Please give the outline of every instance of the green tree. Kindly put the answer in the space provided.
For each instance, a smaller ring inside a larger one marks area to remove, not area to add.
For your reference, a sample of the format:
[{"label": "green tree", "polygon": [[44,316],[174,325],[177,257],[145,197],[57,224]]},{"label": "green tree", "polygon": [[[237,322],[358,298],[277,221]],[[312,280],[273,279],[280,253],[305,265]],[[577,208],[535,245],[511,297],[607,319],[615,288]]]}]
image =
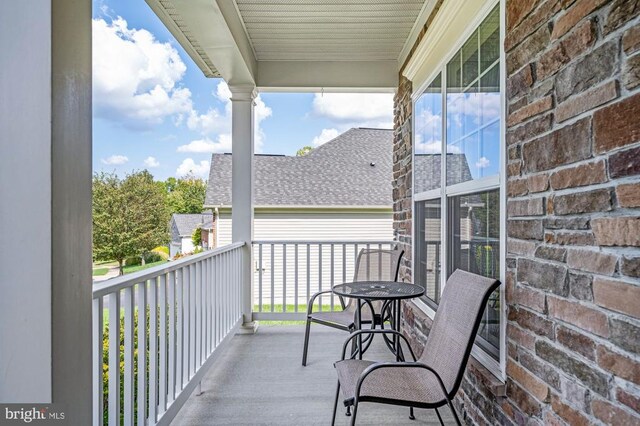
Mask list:
[{"label": "green tree", "polygon": [[170,213],[190,213],[194,214],[202,212],[205,200],[206,186],[206,182],[192,175],[188,175],[180,179],[170,178],[165,182],[165,186],[167,193],[167,204]]},{"label": "green tree", "polygon": [[306,155],[310,152],[311,152],[313,148],[310,146],[305,146],[301,148],[296,152],[296,156],[302,156]]},{"label": "green tree", "polygon": [[168,241],[167,225],[169,216],[166,206],[166,192],[154,181],[152,176],[148,171],[133,172],[121,180],[117,175],[105,173],[95,174],[93,180],[93,255],[96,260],[117,260],[122,275],[125,258],[136,256],[142,257],[144,253]]}]

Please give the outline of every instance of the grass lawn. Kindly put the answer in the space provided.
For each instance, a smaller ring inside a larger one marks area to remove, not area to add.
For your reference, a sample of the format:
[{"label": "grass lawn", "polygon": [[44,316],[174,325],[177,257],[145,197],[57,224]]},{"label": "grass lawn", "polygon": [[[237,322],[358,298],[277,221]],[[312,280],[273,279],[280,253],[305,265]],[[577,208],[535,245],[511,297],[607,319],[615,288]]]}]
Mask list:
[{"label": "grass lawn", "polygon": [[123,268],[124,274],[132,273],[135,272],[143,270],[156,266],[161,265],[168,262],[169,261],[163,260],[156,262],[148,263],[144,265],[138,265],[126,266]]},{"label": "grass lawn", "polygon": [[[273,304],[274,308],[273,312],[278,313],[283,313],[283,304]],[[295,313],[295,304],[287,304],[285,312],[290,313]],[[307,304],[298,304],[298,313],[306,313],[307,308]],[[271,304],[262,304],[262,312],[271,312]],[[341,311],[342,309],[339,301],[337,299],[334,304],[334,311]],[[322,307],[322,311],[331,311],[331,304],[323,303]],[[254,304],[254,312],[259,312],[259,306]],[[319,310],[317,303],[314,308],[314,312]]]},{"label": "grass lawn", "polygon": [[[265,320],[259,320],[260,324],[266,326],[289,325],[298,325],[305,324],[305,321],[287,320],[278,321],[278,320],[269,321]],[[273,304],[274,313],[283,313],[283,304]],[[298,313],[306,313],[307,308],[307,304],[298,304]],[[286,304],[286,312],[295,313],[295,304]],[[271,312],[271,304],[263,304],[262,312]],[[341,311],[342,309],[339,301],[337,299],[334,304],[334,311]],[[322,311],[330,311],[331,308],[330,304],[322,304]],[[259,312],[259,306],[254,304],[254,312]],[[315,311],[319,310],[316,303],[314,310]]]},{"label": "grass lawn", "polygon": [[101,268],[99,268],[93,269],[92,277],[93,276],[102,276],[107,274],[109,270],[109,268],[105,267]]}]

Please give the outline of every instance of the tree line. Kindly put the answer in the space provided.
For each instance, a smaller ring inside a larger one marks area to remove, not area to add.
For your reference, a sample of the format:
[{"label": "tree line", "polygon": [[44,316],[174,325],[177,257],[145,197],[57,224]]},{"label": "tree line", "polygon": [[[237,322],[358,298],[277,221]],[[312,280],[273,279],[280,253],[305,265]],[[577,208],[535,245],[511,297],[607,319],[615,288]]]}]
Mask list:
[{"label": "tree line", "polygon": [[125,259],[137,256],[142,257],[155,247],[169,243],[169,220],[172,213],[202,213],[206,189],[206,181],[190,175],[178,179],[171,177],[164,181],[156,181],[151,173],[146,170],[132,172],[121,178],[114,173],[95,173],[93,179],[93,258],[97,261],[117,260],[122,275]]}]

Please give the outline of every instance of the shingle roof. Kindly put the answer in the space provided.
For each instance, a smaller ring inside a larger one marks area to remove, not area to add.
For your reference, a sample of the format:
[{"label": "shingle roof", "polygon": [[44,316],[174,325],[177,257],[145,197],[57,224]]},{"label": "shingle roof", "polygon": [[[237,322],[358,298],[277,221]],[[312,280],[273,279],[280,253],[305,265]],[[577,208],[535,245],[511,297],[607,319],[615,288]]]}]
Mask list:
[{"label": "shingle roof", "polygon": [[[262,206],[392,206],[392,153],[393,139],[392,130],[353,128],[301,157],[269,155],[255,155],[255,193],[254,205]],[[214,154],[212,158],[205,207],[231,206],[231,164],[232,156],[228,154]]]},{"label": "shingle roof", "polygon": [[[441,175],[441,154],[416,154],[415,159],[416,164],[415,167],[414,177],[415,193],[423,192],[440,187]],[[453,154],[449,153],[447,156],[447,181],[449,185],[468,181],[473,179],[465,154]]]},{"label": "shingle roof", "polygon": [[191,236],[193,232],[196,228],[204,223],[211,222],[212,220],[212,213],[203,213],[201,214],[172,214],[172,220],[177,228],[180,237],[184,237]]}]

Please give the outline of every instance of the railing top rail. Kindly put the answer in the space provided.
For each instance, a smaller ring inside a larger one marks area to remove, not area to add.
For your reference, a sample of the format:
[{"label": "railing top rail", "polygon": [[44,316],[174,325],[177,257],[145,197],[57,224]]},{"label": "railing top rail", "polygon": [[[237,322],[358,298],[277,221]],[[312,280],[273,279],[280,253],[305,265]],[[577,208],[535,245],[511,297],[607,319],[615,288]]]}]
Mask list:
[{"label": "railing top rail", "polygon": [[399,241],[387,240],[321,240],[254,240],[251,244],[356,244],[360,245],[367,244],[397,244]]},{"label": "railing top rail", "polygon": [[245,242],[237,242],[210,250],[161,265],[133,273],[113,278],[103,282],[93,284],[93,299],[107,295],[111,293],[147,280],[173,271],[211,257],[225,253],[244,246]]}]

